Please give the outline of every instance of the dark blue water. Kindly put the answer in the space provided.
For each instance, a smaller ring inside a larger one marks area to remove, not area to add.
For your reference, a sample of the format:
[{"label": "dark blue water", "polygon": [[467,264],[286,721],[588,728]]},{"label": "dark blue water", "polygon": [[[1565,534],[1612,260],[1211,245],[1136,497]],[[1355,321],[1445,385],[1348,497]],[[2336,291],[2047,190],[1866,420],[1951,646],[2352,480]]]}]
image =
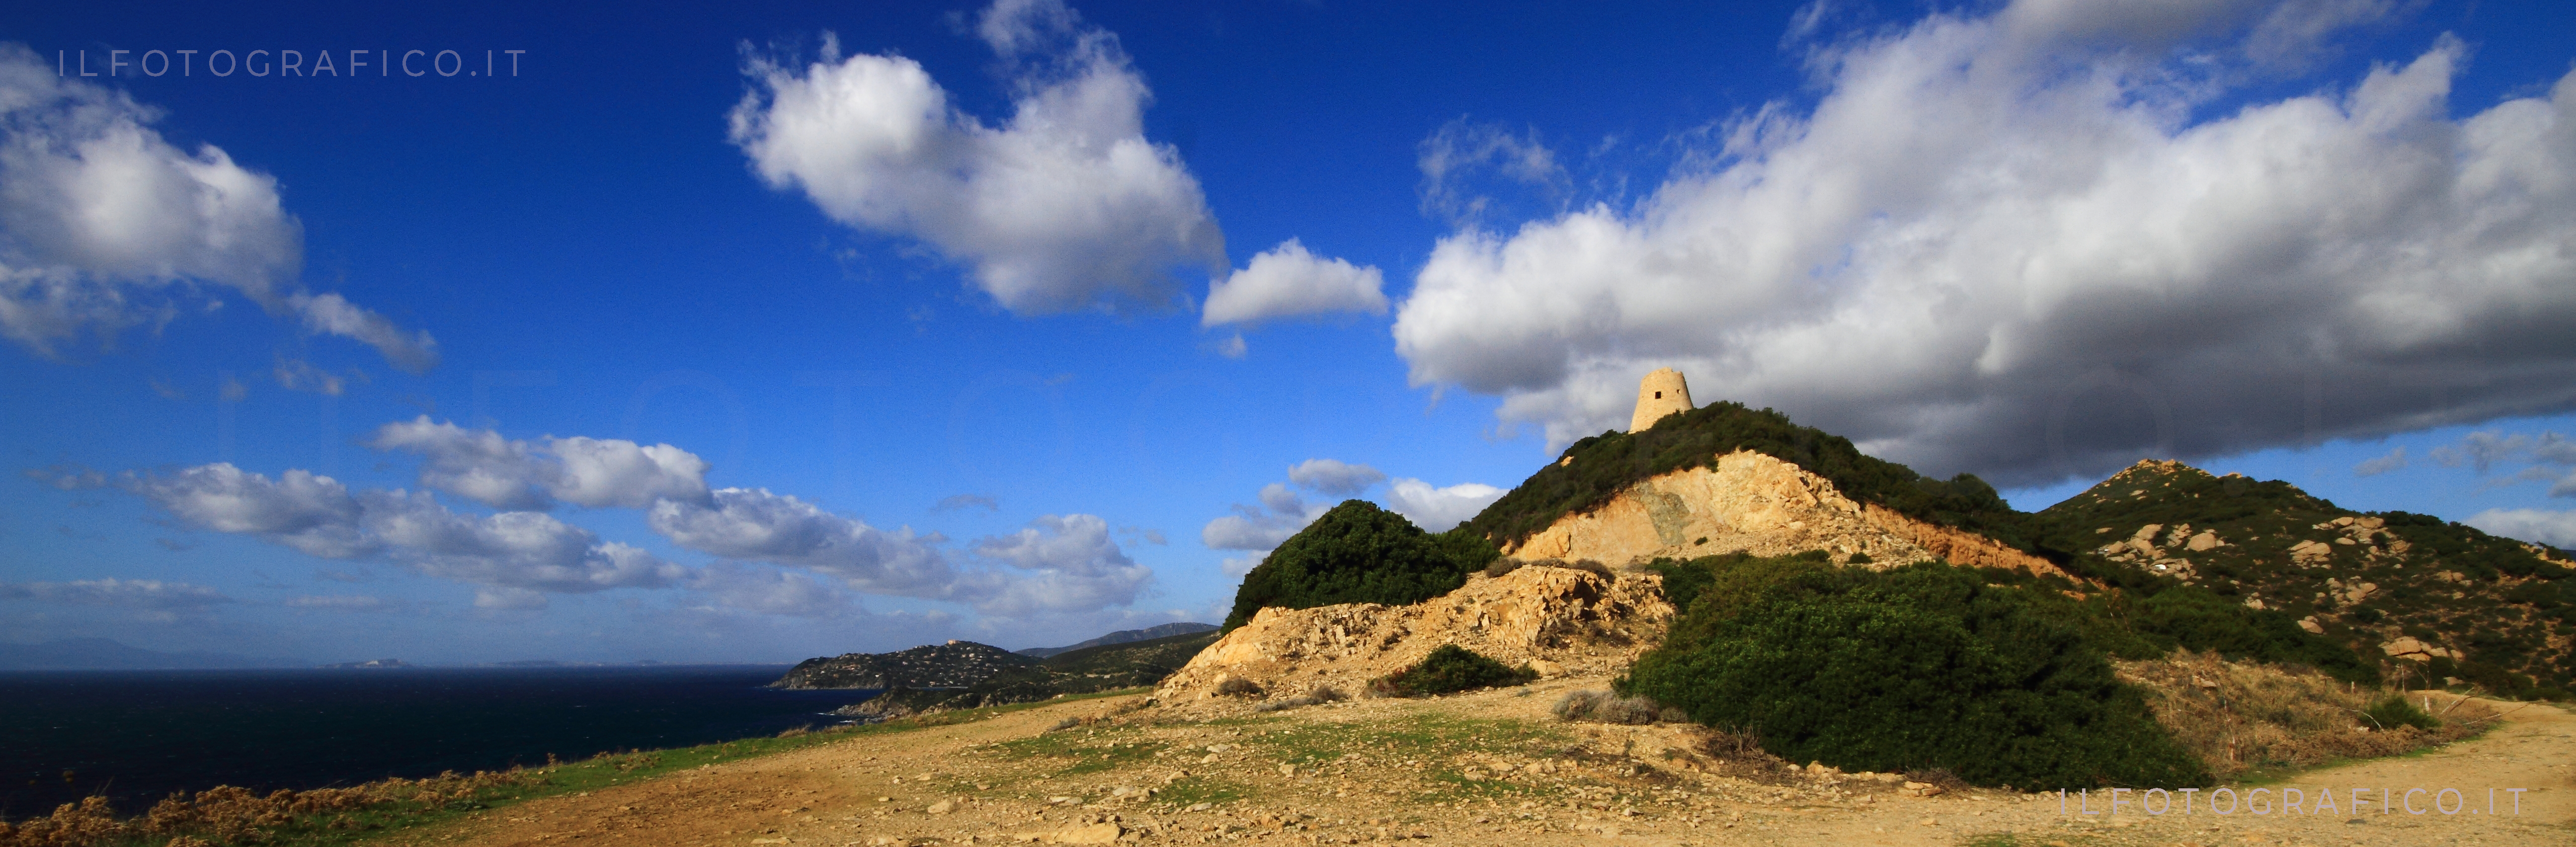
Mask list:
[{"label": "dark blue water", "polygon": [[799,725],[835,723],[824,711],[868,698],[869,691],[786,691],[760,687],[782,675],[787,666],[698,666],[664,668],[0,672],[0,816],[15,819],[49,812],[55,805],[102,793],[130,814],[173,792],[227,784],[262,790],[343,786],[394,776],[410,778],[544,763],[549,752],[570,760],[610,751],[674,747],[768,735]]}]

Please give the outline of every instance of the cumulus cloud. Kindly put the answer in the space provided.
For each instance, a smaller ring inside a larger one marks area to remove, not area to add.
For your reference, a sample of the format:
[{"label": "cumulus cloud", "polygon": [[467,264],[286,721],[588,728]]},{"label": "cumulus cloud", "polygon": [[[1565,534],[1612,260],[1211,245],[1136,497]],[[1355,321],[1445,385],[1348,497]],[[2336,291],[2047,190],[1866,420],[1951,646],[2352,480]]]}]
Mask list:
[{"label": "cumulus cloud", "polygon": [[218,532],[249,535],[322,558],[351,559],[382,554],[421,574],[484,586],[565,592],[588,592],[620,587],[660,587],[685,576],[685,569],[627,545],[599,540],[594,533],[536,512],[504,512],[486,516],[460,515],[435,502],[426,492],[366,491],[353,493],[339,481],[296,468],[273,479],[223,462],[156,474],[122,473],[111,483],[144,498],[185,525]]},{"label": "cumulus cloud", "polygon": [[973,282],[1007,310],[1024,315],[1133,304],[1158,309],[1182,298],[1171,272],[1184,266],[1224,268],[1223,234],[1175,148],[1145,139],[1140,118],[1152,95],[1113,34],[1087,24],[1057,0],[1001,0],[978,15],[976,31],[1010,71],[1013,115],[996,127],[958,109],[918,62],[898,55],[838,56],[836,42],[826,37],[820,59],[801,68],[781,57],[754,55],[745,62],[752,89],[730,114],[730,136],[763,180],[777,189],[797,188],[831,218],[849,226],[915,238],[968,268]]},{"label": "cumulus cloud", "polygon": [[686,586],[706,599],[708,609],[721,609],[761,614],[811,618],[836,616],[853,610],[850,600],[835,587],[808,575],[772,568],[756,568],[728,562],[709,566],[694,577]]},{"label": "cumulus cloud", "polygon": [[646,511],[647,523],[654,531],[684,547],[719,556],[803,568],[840,577],[852,587],[868,593],[947,599],[956,593],[957,572],[936,545],[945,540],[938,535],[918,535],[908,527],[889,532],[852,517],[835,514],[799,498],[762,489],[728,488],[714,491],[708,505],[671,500],[658,501]]},{"label": "cumulus cloud", "polygon": [[419,477],[421,485],[503,509],[547,509],[558,501],[593,507],[644,508],[663,498],[703,503],[708,497],[704,477],[710,465],[695,454],[667,444],[644,446],[627,440],[547,436],[531,440],[510,440],[489,429],[466,430],[450,422],[434,423],[425,415],[408,422],[385,424],[363,443],[376,450],[413,453],[424,457]]},{"label": "cumulus cloud", "polygon": [[563,593],[583,593],[622,587],[653,588],[666,586],[686,576],[688,570],[632,546],[600,540],[595,533],[540,512],[512,511],[485,516],[460,515],[439,504],[426,492],[376,491],[364,493],[364,528],[391,550],[394,560],[426,575],[484,586],[517,588]]},{"label": "cumulus cloud", "polygon": [[273,367],[273,376],[280,387],[290,390],[305,391],[335,397],[345,393],[347,378],[321,369],[304,360],[280,358]]},{"label": "cumulus cloud", "polygon": [[1272,319],[1338,312],[1385,314],[1389,303],[1382,291],[1383,275],[1375,266],[1357,267],[1343,259],[1314,256],[1294,237],[1271,250],[1256,255],[1246,267],[1213,284],[1205,304],[1201,322],[1204,328],[1233,323],[1256,323]]},{"label": "cumulus cloud", "polygon": [[1477,483],[1465,483],[1444,487],[1435,487],[1425,481],[1409,478],[1399,478],[1390,483],[1388,497],[1389,507],[1429,533],[1445,532],[1472,518],[1505,493],[1504,489]]},{"label": "cumulus cloud", "polygon": [[274,479],[223,462],[155,474],[121,473],[114,485],[142,497],[187,526],[231,534],[250,535],[318,557],[336,559],[358,558],[380,551],[384,544],[360,527],[364,509],[346,486],[333,478],[291,468]]},{"label": "cumulus cloud", "polygon": [[[1124,556],[1103,519],[1089,515],[1046,516],[1014,535],[982,539],[962,566],[939,534],[880,528],[790,495],[752,488],[706,489],[706,462],[677,447],[577,437],[514,440],[423,418],[379,428],[369,446],[422,455],[422,485],[502,509],[484,516],[453,511],[428,491],[352,490],[328,477],[291,469],[273,478],[220,463],[157,473],[104,474],[66,466],[25,472],[31,479],[66,490],[113,486],[138,494],[189,527],[254,536],[326,559],[382,558],[419,574],[478,586],[477,606],[494,609],[542,609],[545,594],[677,587],[697,592],[714,608],[811,617],[848,605],[840,590],[957,602],[997,615],[1086,611],[1132,603],[1152,572]],[[558,502],[642,509],[645,526],[677,546],[732,561],[691,569],[541,511]],[[1159,532],[1130,528],[1145,543],[1163,543]],[[837,581],[837,586],[778,568],[799,569]]]},{"label": "cumulus cloud", "polygon": [[228,288],[276,313],[297,315],[305,333],[346,336],[375,347],[400,368],[420,373],[437,364],[436,342],[426,332],[405,332],[384,317],[333,294],[310,295],[296,285],[302,258],[300,221],[284,211],[274,177],[242,167],[213,144],[183,152],[150,127],[161,113],[117,90],[77,78],[65,78],[23,44],[0,43],[0,335],[48,357],[87,331],[107,341],[127,326],[170,321],[179,314],[171,297],[199,283]]},{"label": "cumulus cloud", "polygon": [[985,592],[974,603],[979,610],[1013,617],[1039,613],[1083,612],[1132,604],[1153,573],[1127,556],[1111,537],[1110,527],[1101,517],[1084,514],[1041,516],[1013,534],[980,538],[970,547],[976,555],[1028,573],[1002,583],[997,590]]},{"label": "cumulus cloud", "polygon": [[1778,408],[1936,475],[1971,469],[2013,486],[2105,472],[2148,452],[2198,456],[2576,407],[2576,190],[2576,76],[2453,119],[2447,95],[2466,48],[2445,36],[2411,60],[2306,94],[2214,110],[2212,104],[2285,79],[2250,59],[2249,26],[2277,34],[2309,25],[2312,43],[2365,12],[2340,3],[2224,3],[2234,27],[2208,31],[2161,3],[2078,3],[2020,2],[1985,17],[1945,14],[1814,48],[1815,105],[1771,104],[1723,128],[1723,146],[1628,209],[1597,205],[1499,233],[1467,228],[1437,242],[1393,329],[1412,381],[1500,395],[1499,418],[1542,426],[1552,447],[1623,423],[1637,377],[1662,364],[1688,371],[1699,396]]},{"label": "cumulus cloud", "polygon": [[2495,535],[2545,544],[2563,549],[2576,549],[2576,511],[2555,511],[2532,509],[2489,509],[2466,519],[2463,523]]},{"label": "cumulus cloud", "polygon": [[1307,460],[1291,467],[1288,472],[1290,482],[1308,489],[1335,496],[1352,496],[1387,478],[1385,474],[1368,465],[1347,463],[1329,458],[1317,458]]}]

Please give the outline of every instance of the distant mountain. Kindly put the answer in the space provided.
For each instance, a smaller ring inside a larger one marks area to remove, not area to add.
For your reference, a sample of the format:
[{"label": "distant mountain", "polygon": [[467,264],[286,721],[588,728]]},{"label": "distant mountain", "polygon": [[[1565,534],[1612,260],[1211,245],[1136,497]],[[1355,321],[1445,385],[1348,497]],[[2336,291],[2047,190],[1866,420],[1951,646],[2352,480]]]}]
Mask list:
[{"label": "distant mountain", "polygon": [[168,653],[138,648],[105,638],[57,639],[37,644],[0,644],[0,670],[143,670],[168,669],[294,668],[309,667],[310,663],[301,659],[251,656],[203,651]]},{"label": "distant mountain", "polygon": [[1015,651],[1019,655],[1029,656],[1043,659],[1067,652],[1091,647],[1135,642],[1210,631],[1218,629],[1215,625],[1192,622],[1175,622],[1142,629],[1118,631],[1068,646],[1047,648],[1027,648]]},{"label": "distant mountain", "polygon": [[411,668],[416,666],[395,658],[378,659],[327,664],[318,667],[325,669],[384,669]]}]

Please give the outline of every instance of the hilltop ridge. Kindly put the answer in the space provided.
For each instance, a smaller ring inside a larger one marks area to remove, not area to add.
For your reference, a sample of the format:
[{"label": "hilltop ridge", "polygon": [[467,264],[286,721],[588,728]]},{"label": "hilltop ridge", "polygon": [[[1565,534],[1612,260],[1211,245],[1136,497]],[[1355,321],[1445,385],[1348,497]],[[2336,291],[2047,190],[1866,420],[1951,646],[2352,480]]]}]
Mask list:
[{"label": "hilltop ridge", "polygon": [[2490,535],[2474,528],[2419,513],[2350,511],[2284,482],[2215,475],[2180,462],[2148,459],[2034,515],[2031,525],[2049,547],[2078,551],[2069,568],[2133,591],[2152,591],[2158,582],[2203,588],[2255,610],[2282,613],[2307,632],[2332,637],[2372,659],[2400,662],[2394,669],[2433,683],[2473,683],[2501,694],[2562,696],[2576,684],[2570,648],[2576,617],[2565,579],[2576,574],[2576,561],[2555,548]]}]

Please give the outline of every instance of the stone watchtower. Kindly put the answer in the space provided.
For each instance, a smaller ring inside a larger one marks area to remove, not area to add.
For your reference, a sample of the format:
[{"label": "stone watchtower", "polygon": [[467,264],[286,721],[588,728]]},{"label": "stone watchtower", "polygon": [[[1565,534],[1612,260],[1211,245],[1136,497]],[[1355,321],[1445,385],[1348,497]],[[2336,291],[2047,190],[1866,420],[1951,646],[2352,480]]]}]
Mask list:
[{"label": "stone watchtower", "polygon": [[1650,428],[1666,415],[1694,409],[1683,374],[1669,367],[1648,373],[1641,381],[1629,432],[1641,432]]}]

